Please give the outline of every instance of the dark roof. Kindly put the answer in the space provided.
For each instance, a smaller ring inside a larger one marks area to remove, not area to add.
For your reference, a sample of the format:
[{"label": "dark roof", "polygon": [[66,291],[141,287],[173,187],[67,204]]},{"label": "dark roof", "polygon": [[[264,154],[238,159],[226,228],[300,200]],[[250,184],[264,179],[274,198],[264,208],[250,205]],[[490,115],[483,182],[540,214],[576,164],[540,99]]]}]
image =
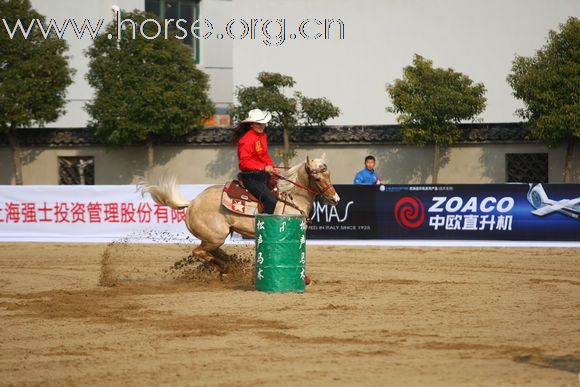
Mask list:
[{"label": "dark roof", "polygon": [[[367,144],[397,144],[402,143],[400,125],[370,125],[368,126],[335,126],[313,127],[299,127],[290,131],[290,141],[295,144],[342,144],[346,145]],[[103,141],[94,136],[91,130],[84,128],[31,128],[17,130],[20,146],[35,147],[33,146],[56,147],[102,145]],[[489,124],[460,124],[463,131],[460,143],[506,143],[531,142],[530,131],[518,123],[493,123]],[[233,128],[213,127],[209,127],[201,129],[193,130],[185,136],[173,139],[157,139],[156,144],[222,145],[230,143]],[[282,130],[278,128],[268,128],[268,139],[271,144],[282,144]],[[0,146],[8,146],[8,139],[4,136],[0,136]]]}]

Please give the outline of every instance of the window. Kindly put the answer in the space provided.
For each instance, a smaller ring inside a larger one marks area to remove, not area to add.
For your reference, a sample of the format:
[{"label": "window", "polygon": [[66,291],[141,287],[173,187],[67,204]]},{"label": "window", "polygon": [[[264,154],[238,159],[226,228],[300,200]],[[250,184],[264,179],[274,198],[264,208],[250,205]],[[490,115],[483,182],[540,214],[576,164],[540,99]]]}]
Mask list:
[{"label": "window", "polygon": [[94,157],[90,156],[85,156],[81,157],[58,157],[59,179],[59,185],[94,185]]},{"label": "window", "polygon": [[506,154],[506,181],[509,182],[534,183],[548,183],[548,153],[518,153],[516,154]]},{"label": "window", "polygon": [[[199,2],[194,0],[145,0],[145,11],[153,13],[166,20],[173,19],[177,20],[182,19],[187,20],[187,24],[181,24],[179,25],[188,31],[187,37],[181,41],[192,50],[195,63],[199,64],[199,39],[194,38],[191,32],[191,26],[195,20],[197,20],[199,12]],[[178,33],[182,36],[182,31]]]}]

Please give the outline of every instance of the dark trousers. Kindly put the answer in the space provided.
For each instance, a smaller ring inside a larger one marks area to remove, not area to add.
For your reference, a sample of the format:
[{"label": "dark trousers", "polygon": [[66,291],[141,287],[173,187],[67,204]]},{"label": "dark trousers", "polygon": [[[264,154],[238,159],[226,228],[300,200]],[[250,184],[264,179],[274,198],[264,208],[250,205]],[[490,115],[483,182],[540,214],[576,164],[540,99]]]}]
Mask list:
[{"label": "dark trousers", "polygon": [[246,188],[264,204],[264,213],[273,214],[276,206],[277,200],[276,198],[268,188],[269,173],[262,171],[246,171],[241,173],[241,177]]}]

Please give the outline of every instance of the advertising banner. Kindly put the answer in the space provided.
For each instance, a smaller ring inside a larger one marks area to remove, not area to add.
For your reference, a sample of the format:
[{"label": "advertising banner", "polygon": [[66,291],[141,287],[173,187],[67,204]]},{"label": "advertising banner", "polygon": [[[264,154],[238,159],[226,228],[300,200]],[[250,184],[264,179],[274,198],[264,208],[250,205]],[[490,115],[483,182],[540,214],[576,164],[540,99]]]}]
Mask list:
[{"label": "advertising banner", "polygon": [[[82,242],[107,242],[125,238],[133,242],[145,242],[153,240],[158,242],[185,241],[192,238],[184,223],[185,209],[177,210],[158,205],[147,194],[144,198],[137,191],[135,186],[119,185],[84,186],[76,185],[67,186],[0,186],[0,241],[59,241]],[[184,197],[193,198],[209,185],[181,185],[180,189]]]},{"label": "advertising banner", "polygon": [[391,185],[369,186],[336,185],[341,201],[335,209],[316,202],[312,214],[313,224],[308,232],[309,238],[336,239],[380,239],[491,240],[526,241],[580,241],[580,185],[570,184],[488,184],[484,185]]},{"label": "advertising banner", "polygon": [[580,213],[580,193],[579,186],[563,185],[531,186],[527,184],[492,184],[484,185],[415,186],[399,187],[384,187],[377,195],[378,238],[409,239],[481,240],[545,241],[580,241],[580,222],[578,218]]},{"label": "advertising banner", "polygon": [[[580,184],[487,184],[483,185],[382,185],[370,186],[338,185],[334,186],[342,199],[336,208],[316,201],[310,214],[312,222],[307,232],[308,240],[377,240],[510,241],[580,241]],[[108,242],[125,238],[130,242],[192,242],[196,240],[187,230],[184,222],[186,210],[175,210],[155,204],[147,194],[143,199],[133,186],[112,186],[0,186],[0,241]],[[181,185],[180,189],[184,197],[193,199],[209,185]]]},{"label": "advertising banner", "polygon": [[340,203],[336,206],[325,205],[318,201],[314,202],[311,217],[312,222],[308,229],[307,234],[308,238],[313,239],[377,239],[379,234],[377,228],[377,202],[376,197],[378,190],[378,186],[348,185],[334,185],[340,197]]}]

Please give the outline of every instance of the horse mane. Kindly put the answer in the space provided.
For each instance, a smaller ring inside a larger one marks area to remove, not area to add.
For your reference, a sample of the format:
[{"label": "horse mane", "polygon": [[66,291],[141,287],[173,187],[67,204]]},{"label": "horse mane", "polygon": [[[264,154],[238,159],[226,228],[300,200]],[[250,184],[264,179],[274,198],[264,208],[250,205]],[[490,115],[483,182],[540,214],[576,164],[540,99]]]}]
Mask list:
[{"label": "horse mane", "polygon": [[[304,165],[304,161],[292,167],[284,173],[284,177],[292,181],[296,182],[298,176],[298,172],[300,168]],[[278,190],[281,192],[289,193],[293,191],[295,187],[292,183],[282,179],[280,179],[277,184]]]},{"label": "horse mane", "polygon": [[[304,166],[306,162],[304,161],[290,168],[284,175],[284,177],[292,181],[296,182],[298,178],[298,174],[300,170]],[[278,190],[281,192],[290,193],[297,187],[290,182],[282,179],[280,179],[277,184]],[[311,161],[317,168],[325,164],[324,159],[312,159]]]}]

